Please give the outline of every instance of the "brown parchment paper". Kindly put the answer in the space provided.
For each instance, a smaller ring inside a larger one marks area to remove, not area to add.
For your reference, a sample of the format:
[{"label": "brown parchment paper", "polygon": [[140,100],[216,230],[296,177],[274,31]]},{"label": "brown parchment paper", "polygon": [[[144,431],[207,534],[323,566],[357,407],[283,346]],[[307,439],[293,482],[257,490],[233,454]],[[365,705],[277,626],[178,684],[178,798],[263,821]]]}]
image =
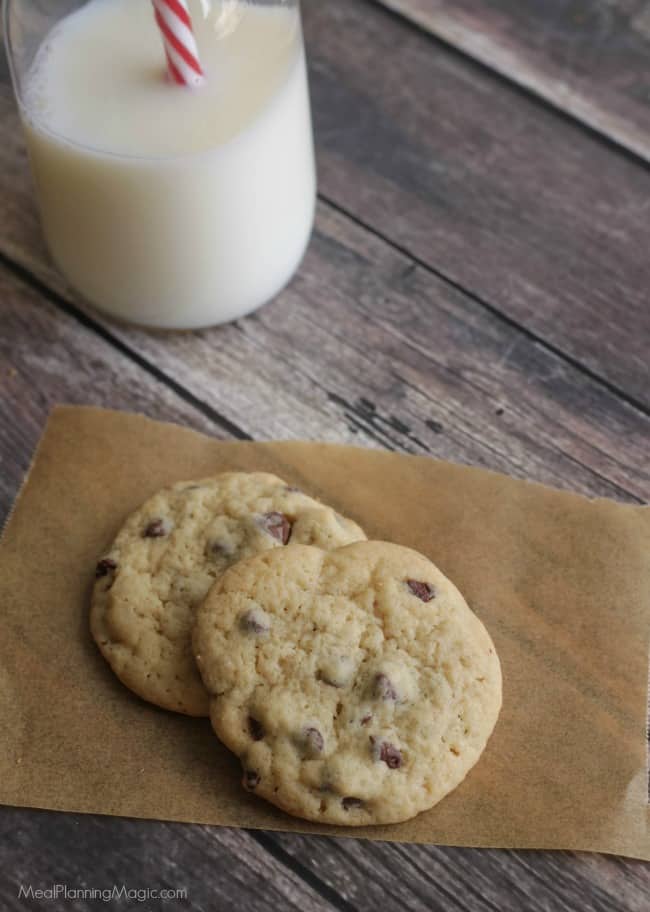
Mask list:
[{"label": "brown parchment paper", "polygon": [[[12,805],[248,827],[443,844],[599,850],[650,859],[645,735],[648,640],[650,625],[650,510],[600,500],[594,501],[484,471],[411,456],[314,443],[222,443],[175,426],[124,413],[66,406],[53,413],[0,547],[0,802]],[[130,511],[162,485],[229,469],[272,471],[330,503],[362,524],[370,537],[389,539],[425,552],[459,586],[496,641],[504,672],[504,708],[483,758],[460,787],[435,808],[404,824],[355,830],[320,827],[291,818],[240,789],[238,763],[213,737],[208,723],[159,710],[131,695],[113,676],[88,633],[87,608],[95,563]]]}]

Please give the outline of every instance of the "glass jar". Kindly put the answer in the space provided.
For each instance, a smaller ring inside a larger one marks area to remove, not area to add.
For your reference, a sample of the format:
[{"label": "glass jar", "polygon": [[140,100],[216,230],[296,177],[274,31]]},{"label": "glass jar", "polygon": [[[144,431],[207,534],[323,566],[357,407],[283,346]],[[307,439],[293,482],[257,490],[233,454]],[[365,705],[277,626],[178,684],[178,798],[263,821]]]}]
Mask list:
[{"label": "glass jar", "polygon": [[83,298],[110,316],[148,326],[193,329],[237,319],[268,301],[290,280],[304,253],[312,229],[316,192],[312,130],[299,3],[288,0],[189,0],[188,7],[204,79],[198,88],[174,83],[150,0],[4,0],[5,38],[48,248],[60,271]]}]

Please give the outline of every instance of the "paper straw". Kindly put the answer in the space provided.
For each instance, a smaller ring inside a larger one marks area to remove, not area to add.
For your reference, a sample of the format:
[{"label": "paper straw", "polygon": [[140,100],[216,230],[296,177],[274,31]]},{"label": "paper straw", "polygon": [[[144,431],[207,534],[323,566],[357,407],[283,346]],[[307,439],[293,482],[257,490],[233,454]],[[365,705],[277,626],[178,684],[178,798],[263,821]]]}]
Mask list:
[{"label": "paper straw", "polygon": [[156,20],[162,35],[166,55],[169,74],[175,83],[191,87],[199,87],[204,81],[204,74],[200,63],[197,45],[186,0],[152,0]]}]

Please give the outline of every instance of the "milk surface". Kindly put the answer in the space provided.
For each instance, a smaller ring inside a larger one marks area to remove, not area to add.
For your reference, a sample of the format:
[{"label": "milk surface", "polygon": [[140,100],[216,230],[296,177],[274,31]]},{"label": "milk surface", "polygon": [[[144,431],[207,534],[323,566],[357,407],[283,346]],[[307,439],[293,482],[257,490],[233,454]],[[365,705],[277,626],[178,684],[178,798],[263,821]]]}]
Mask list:
[{"label": "milk surface", "polygon": [[22,89],[22,112],[46,238],[54,259],[75,288],[100,309],[124,319],[155,326],[194,328],[238,318],[268,300],[288,281],[300,261],[311,231],[315,197],[315,172],[306,71],[299,14],[295,7],[261,6],[239,0],[197,0],[189,3],[206,84],[193,90],[171,84],[165,77],[165,58],[149,0],[92,0],[54,28],[41,47]]}]

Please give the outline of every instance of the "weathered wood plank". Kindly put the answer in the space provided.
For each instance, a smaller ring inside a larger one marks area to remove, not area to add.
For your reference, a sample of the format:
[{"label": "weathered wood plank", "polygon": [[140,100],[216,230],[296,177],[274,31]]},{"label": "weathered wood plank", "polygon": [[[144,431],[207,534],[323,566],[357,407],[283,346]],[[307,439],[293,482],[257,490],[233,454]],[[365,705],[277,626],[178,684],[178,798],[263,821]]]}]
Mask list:
[{"label": "weathered wood plank", "polygon": [[[54,883],[67,883],[72,887],[109,885],[122,882],[158,888],[189,885],[192,908],[215,908],[212,899],[225,908],[232,904],[249,909],[289,908],[319,912],[332,907],[246,833],[228,830],[141,823],[111,818],[46,813],[0,808],[0,843],[2,847],[2,873],[0,877],[0,908],[25,909],[25,900],[17,898],[20,882],[44,888]],[[138,411],[157,419],[176,421],[217,436],[225,436],[220,427],[102,339],[0,268],[0,429],[0,529],[26,471],[49,410],[56,402],[89,403]],[[69,908],[91,908],[86,903]]]},{"label": "weathered wood plank", "polygon": [[648,92],[648,60],[650,56],[650,8],[644,0],[533,0],[499,0],[493,3],[482,0],[375,0],[547,101],[650,162],[650,96]]},{"label": "weathered wood plank", "polygon": [[0,335],[0,466],[0,524],[27,469],[50,407],[62,402],[104,405],[110,404],[147,414],[151,417],[177,421],[218,436],[224,433],[199,411],[186,403],[92,331],[84,330],[79,321],[67,316],[0,267],[0,312],[2,323]]},{"label": "weathered wood plank", "polygon": [[141,900],[118,898],[106,902],[106,908],[179,909],[209,910],[240,909],[262,912],[278,909],[300,912],[326,912],[335,908],[307,886],[301,878],[267,852],[244,831],[91,816],[3,808],[0,814],[0,840],[2,844],[2,873],[0,877],[0,904],[5,912],[24,912],[25,908],[88,910],[98,908],[99,899],[70,898],[53,901],[25,900],[19,889],[51,889],[55,883],[74,890],[187,890],[186,898]]},{"label": "weathered wood plank", "polygon": [[357,841],[277,835],[277,839],[288,854],[311,866],[322,880],[341,893],[354,908],[381,909],[387,912],[488,912],[613,912],[647,912],[650,892],[650,868],[647,864],[603,856],[557,852],[525,852],[387,845],[382,843],[365,844]]},{"label": "weathered wood plank", "polygon": [[[154,368],[177,380],[200,401],[213,407],[228,420],[254,437],[308,437],[383,446],[478,464],[590,494],[645,500],[650,494],[646,449],[650,422],[646,416],[506,323],[494,319],[472,300],[323,204],[319,209],[315,238],[298,277],[280,298],[250,318],[222,328],[199,333],[162,335],[103,323],[112,336],[138,351]],[[18,252],[26,266],[63,294],[66,289],[42,253],[35,216],[26,191],[19,221],[14,220],[8,248]]]},{"label": "weathered wood plank", "polygon": [[327,3],[305,4],[306,32],[311,59],[311,77],[322,193],[331,201],[572,358],[649,405],[648,371],[650,261],[646,254],[650,241],[648,171],[550,110],[372,4],[333,0]]}]

